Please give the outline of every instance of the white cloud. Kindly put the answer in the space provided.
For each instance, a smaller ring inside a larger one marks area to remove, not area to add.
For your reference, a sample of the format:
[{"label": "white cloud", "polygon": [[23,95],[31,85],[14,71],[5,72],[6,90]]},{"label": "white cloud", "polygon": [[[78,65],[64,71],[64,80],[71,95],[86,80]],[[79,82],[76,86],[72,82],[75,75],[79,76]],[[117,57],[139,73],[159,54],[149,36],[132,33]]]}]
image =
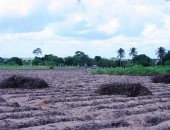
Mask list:
[{"label": "white cloud", "polygon": [[170,20],[170,16],[165,16],[167,15],[163,16],[162,20],[161,21],[163,22],[162,26],[157,27],[159,26],[158,25],[151,23],[153,24],[147,24],[144,29],[141,33],[142,38],[148,40],[146,39],[154,41],[156,43],[161,42],[163,45],[163,43],[167,43],[170,42],[169,35],[170,37],[170,24],[169,26]]},{"label": "white cloud", "polygon": [[158,7],[151,5],[141,4],[143,5],[139,4],[141,5],[137,4],[137,5],[133,5],[134,13],[136,13],[136,16],[143,17],[148,17],[154,15],[155,15],[155,13],[158,15],[157,13],[160,11],[157,12],[158,8]]},{"label": "white cloud", "polygon": [[70,23],[72,20],[72,23],[78,23],[76,22],[86,21],[86,19],[83,15],[85,14],[81,13],[71,13],[73,14],[69,15],[68,20]]},{"label": "white cloud", "polygon": [[76,7],[77,1],[75,0],[68,0],[70,1],[66,0],[50,0],[50,2],[48,6],[49,7],[47,7],[50,12],[50,13],[55,14],[61,14],[70,13],[70,11],[72,11],[76,9]]},{"label": "white cloud", "polygon": [[48,38],[54,36],[54,32],[53,32],[52,28],[48,27],[45,27],[42,31],[38,32],[33,32],[23,33],[19,33],[9,34],[11,33],[7,34],[1,34],[0,37],[1,40],[8,40],[10,41],[18,39],[30,39],[32,40],[39,39],[39,40]]},{"label": "white cloud", "polygon": [[169,28],[170,28],[170,15],[165,15],[163,19],[162,20],[166,27]]},{"label": "white cloud", "polygon": [[[7,33],[0,33],[0,43],[5,49],[5,44],[9,44],[8,47],[19,44],[18,45],[14,52],[20,53],[16,51],[22,43],[23,48],[19,50],[25,49],[23,43],[31,50],[35,47],[41,46],[45,53],[51,53],[67,56],[77,50],[81,50],[92,56],[99,55],[106,57],[112,57],[116,56],[116,50],[121,47],[127,51],[131,47],[136,47],[139,51],[139,53],[145,53],[154,57],[154,50],[161,45],[170,49],[170,38],[169,40],[170,32],[170,11],[169,13],[170,4],[159,0],[122,0],[81,0],[81,3],[76,0],[9,0],[0,0],[0,18],[9,19],[7,18],[25,16],[26,19],[27,15],[36,17],[35,23],[40,19],[45,21],[44,23],[40,21],[41,26],[34,30],[40,30],[42,31],[35,32],[30,30],[24,31],[24,29],[18,31],[16,27],[15,28],[17,33],[7,31]],[[14,26],[25,27],[30,26],[34,23],[28,23],[32,20],[28,18],[23,23],[26,26],[20,26],[11,20],[6,23],[0,22],[1,27],[10,25],[9,30]],[[59,52],[61,53],[54,53]]]},{"label": "white cloud", "polygon": [[144,36],[148,37],[149,36],[153,35],[153,33],[155,33],[158,29],[156,25],[157,24],[148,24],[148,26],[147,24],[141,34]]},{"label": "white cloud", "polygon": [[106,33],[110,35],[111,34],[113,34],[119,29],[120,25],[117,19],[115,18],[103,24],[98,27],[98,30]]},{"label": "white cloud", "polygon": [[30,0],[1,0],[0,3],[0,17],[11,16],[25,16],[29,14],[35,9],[36,5],[39,0],[38,1]]}]

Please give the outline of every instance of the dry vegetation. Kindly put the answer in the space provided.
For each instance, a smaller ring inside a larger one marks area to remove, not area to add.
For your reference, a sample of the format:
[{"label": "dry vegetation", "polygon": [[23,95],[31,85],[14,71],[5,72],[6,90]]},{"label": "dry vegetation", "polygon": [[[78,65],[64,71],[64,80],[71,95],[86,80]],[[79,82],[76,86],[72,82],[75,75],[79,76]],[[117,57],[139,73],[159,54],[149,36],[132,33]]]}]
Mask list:
[{"label": "dry vegetation", "polygon": [[[3,70],[0,71],[0,82],[9,81],[13,75],[24,75],[24,80],[27,77],[31,77],[31,82],[33,78],[42,79],[50,86],[42,89],[32,89],[34,85],[31,84],[27,89],[23,88],[24,83],[18,88],[13,89],[8,86],[7,89],[0,89],[0,122],[1,130],[19,129],[21,128],[25,130],[55,129],[64,130],[97,130],[128,129],[141,130],[145,129],[152,130],[161,130],[170,129],[170,84],[158,83],[153,83],[150,76],[132,76],[98,75],[91,75],[88,70],[72,69],[68,70],[28,70],[30,71],[22,70],[9,70],[11,71]],[[113,89],[113,86],[117,88],[121,86],[121,93],[116,93],[116,95],[110,95],[110,93],[104,93],[104,95],[99,95],[102,93],[96,93],[104,87],[108,87]],[[128,94],[135,91],[138,95]],[[118,95],[123,93],[123,95]]]},{"label": "dry vegetation", "polygon": [[170,73],[168,74],[159,74],[152,77],[152,81],[155,83],[170,83]]},{"label": "dry vegetation", "polygon": [[23,89],[21,88],[28,89],[34,89],[41,88],[45,88],[49,87],[47,83],[43,80],[39,78],[36,78],[26,77],[22,75],[13,75],[8,78],[2,81],[1,80],[0,87],[1,89],[12,88],[19,88]]},{"label": "dry vegetation", "polygon": [[99,90],[95,91],[101,95],[125,95],[129,97],[143,96],[146,95],[152,95],[152,94],[147,87],[145,87],[138,83],[118,83],[114,82],[116,83],[105,84],[100,87]]}]

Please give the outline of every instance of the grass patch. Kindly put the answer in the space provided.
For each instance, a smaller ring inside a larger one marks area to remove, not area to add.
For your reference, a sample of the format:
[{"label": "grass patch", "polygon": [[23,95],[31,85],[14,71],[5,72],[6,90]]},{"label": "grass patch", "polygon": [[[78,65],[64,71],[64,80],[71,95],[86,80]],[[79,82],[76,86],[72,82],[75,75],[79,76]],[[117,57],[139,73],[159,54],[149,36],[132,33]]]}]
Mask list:
[{"label": "grass patch", "polygon": [[163,66],[150,67],[146,67],[135,65],[135,66],[124,68],[119,68],[121,67],[115,68],[100,68],[96,69],[95,74],[105,74],[120,75],[131,75],[146,76],[155,75],[157,74],[170,73],[170,66],[165,66],[161,67]]},{"label": "grass patch", "polygon": [[72,66],[65,66],[61,67],[57,66],[18,66],[4,65],[0,65],[0,70],[44,70],[59,69],[74,69],[78,67]]},{"label": "grass patch", "polygon": [[1,65],[0,68],[0,70],[45,70],[50,69],[49,66],[13,66],[5,65]]}]

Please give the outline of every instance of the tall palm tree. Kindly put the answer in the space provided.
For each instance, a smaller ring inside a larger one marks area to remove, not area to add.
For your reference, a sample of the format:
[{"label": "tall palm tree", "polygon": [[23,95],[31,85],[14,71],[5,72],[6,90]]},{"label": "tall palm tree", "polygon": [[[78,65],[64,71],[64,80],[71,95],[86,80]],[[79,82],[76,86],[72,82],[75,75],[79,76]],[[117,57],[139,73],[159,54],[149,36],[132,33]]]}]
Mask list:
[{"label": "tall palm tree", "polygon": [[156,52],[156,54],[158,57],[161,63],[162,66],[162,60],[166,53],[166,49],[163,47],[159,47]]},{"label": "tall palm tree", "polygon": [[133,57],[131,58],[133,59],[137,54],[138,53],[136,48],[134,47],[130,48],[130,50],[129,56]]},{"label": "tall palm tree", "polygon": [[134,57],[138,54],[136,53],[138,53],[135,47],[131,47],[133,48],[130,48],[130,51],[129,56],[132,57],[132,64],[133,62]]},{"label": "tall palm tree", "polygon": [[120,68],[121,66],[121,60],[124,56],[125,58],[125,53],[124,49],[120,48],[120,50],[119,48],[117,52],[118,56],[117,57],[119,58],[120,64]]}]

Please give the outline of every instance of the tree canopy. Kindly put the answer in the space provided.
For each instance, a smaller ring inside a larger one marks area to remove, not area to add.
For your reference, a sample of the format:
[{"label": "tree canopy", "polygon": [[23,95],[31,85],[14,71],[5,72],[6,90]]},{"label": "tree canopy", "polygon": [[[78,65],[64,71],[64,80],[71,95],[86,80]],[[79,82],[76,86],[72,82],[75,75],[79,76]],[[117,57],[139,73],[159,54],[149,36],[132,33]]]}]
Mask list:
[{"label": "tree canopy", "polygon": [[13,57],[11,58],[6,60],[5,63],[7,65],[23,65],[22,59],[17,57]]},{"label": "tree canopy", "polygon": [[[108,58],[103,58],[100,56],[95,56],[94,58],[90,58],[87,54],[81,51],[76,51],[73,56],[69,56],[64,58],[56,56],[52,54],[47,54],[42,57],[34,56],[36,57],[32,60],[33,59],[28,60],[19,58],[18,57],[6,58],[5,59],[0,57],[0,64],[3,65],[36,65],[55,66],[68,66],[85,67],[89,66],[89,67],[94,65],[100,67],[125,67],[132,66],[136,64],[144,66],[154,65],[158,64],[165,65],[170,65],[170,51],[167,53],[165,48],[161,47],[160,47],[156,50],[156,54],[159,60],[159,62],[158,63],[157,59],[152,59],[152,60],[147,56],[144,54],[137,55],[137,50],[135,47],[131,47],[129,51],[129,56],[133,57],[132,58],[132,60],[128,59],[121,60],[125,57],[125,52],[123,48],[120,48],[116,51],[118,55],[117,54],[117,58],[113,58],[107,59]],[[37,48],[32,52],[36,55],[40,55],[42,52],[40,48]]]},{"label": "tree canopy", "polygon": [[159,58],[161,64],[162,66],[162,60],[166,53],[166,49],[162,47],[159,47],[156,52],[158,58]]},{"label": "tree canopy", "polygon": [[133,60],[133,58],[137,55],[137,49],[135,47],[131,47],[133,48],[130,48],[130,51],[129,56],[131,56]]},{"label": "tree canopy", "polygon": [[141,65],[147,67],[145,66],[150,66],[151,64],[151,59],[147,56],[144,54],[139,55],[135,56],[133,60],[135,64]]},{"label": "tree canopy", "polygon": [[33,54],[37,55],[37,56],[42,54],[42,50],[39,48],[37,48],[33,50]]}]

